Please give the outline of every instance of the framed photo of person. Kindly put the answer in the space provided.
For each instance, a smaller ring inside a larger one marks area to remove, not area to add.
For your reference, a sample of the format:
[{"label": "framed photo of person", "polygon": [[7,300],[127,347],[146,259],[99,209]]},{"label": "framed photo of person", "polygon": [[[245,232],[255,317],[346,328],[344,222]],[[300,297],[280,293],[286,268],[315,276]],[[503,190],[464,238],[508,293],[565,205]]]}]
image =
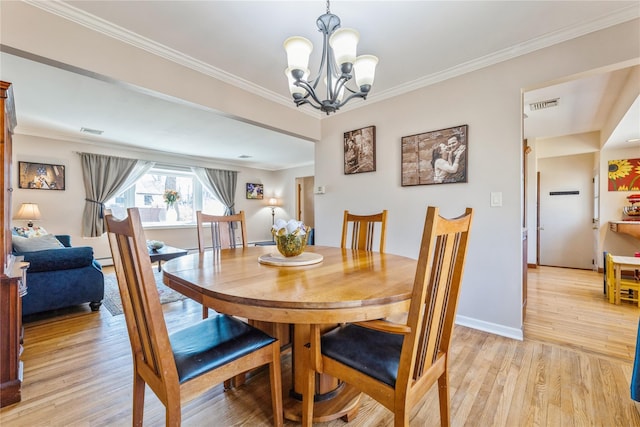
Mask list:
[{"label": "framed photo of person", "polygon": [[24,189],[57,190],[65,190],[65,165],[44,164],[18,161],[18,176],[19,188]]},{"label": "framed photo of person", "polygon": [[376,166],[375,143],[376,132],[375,126],[370,126],[344,133],[344,174],[352,174],[376,171]]},{"label": "framed photo of person", "polygon": [[459,126],[402,137],[401,142],[402,157],[401,164],[401,186],[407,186],[454,183],[467,183],[468,124]]}]

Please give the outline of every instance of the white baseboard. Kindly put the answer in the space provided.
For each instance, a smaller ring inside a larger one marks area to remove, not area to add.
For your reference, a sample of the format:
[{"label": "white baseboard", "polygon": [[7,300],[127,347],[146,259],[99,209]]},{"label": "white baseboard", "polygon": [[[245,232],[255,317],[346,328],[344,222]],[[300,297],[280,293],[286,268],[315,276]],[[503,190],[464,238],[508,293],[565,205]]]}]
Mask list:
[{"label": "white baseboard", "polygon": [[521,341],[523,341],[523,333],[522,329],[511,328],[489,322],[481,321],[480,320],[458,315],[456,317],[456,324],[494,334]]},{"label": "white baseboard", "polygon": [[112,266],[113,264],[113,260],[111,257],[108,257],[104,258],[96,258],[97,261],[103,266]]}]

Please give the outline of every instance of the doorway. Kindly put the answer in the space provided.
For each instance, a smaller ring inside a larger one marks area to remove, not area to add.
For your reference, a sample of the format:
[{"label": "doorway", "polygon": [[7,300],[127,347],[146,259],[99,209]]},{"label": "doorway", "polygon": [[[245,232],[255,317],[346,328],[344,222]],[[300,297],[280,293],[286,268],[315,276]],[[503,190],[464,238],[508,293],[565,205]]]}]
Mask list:
[{"label": "doorway", "polygon": [[538,159],[538,170],[540,174],[540,239],[538,243],[540,250],[540,265],[581,269],[593,269],[593,243],[592,220],[593,187],[592,178],[594,153]]},{"label": "doorway", "polygon": [[296,212],[295,216],[297,220],[301,222],[315,230],[314,202],[314,176],[308,176],[306,177],[300,177],[295,179],[296,189]]}]

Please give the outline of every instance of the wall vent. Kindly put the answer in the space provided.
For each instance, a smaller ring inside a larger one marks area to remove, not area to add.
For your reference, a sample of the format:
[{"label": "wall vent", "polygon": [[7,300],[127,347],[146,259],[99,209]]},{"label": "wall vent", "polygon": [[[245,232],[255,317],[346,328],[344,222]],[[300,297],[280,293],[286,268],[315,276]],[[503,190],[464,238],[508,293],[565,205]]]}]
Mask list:
[{"label": "wall vent", "polygon": [[84,133],[94,134],[95,135],[100,135],[105,131],[101,130],[93,129],[89,128],[81,127],[80,131]]},{"label": "wall vent", "polygon": [[555,107],[559,105],[559,98],[556,98],[543,101],[542,101],[529,104],[530,108],[530,111],[536,111],[548,108]]}]

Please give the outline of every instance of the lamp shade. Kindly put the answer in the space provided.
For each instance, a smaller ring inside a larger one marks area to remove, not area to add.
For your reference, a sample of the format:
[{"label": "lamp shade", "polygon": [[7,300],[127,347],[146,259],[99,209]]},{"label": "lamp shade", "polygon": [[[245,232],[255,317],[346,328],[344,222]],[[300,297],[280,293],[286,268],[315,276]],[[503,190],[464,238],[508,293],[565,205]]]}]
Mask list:
[{"label": "lamp shade", "polygon": [[359,33],[357,30],[348,28],[340,28],[331,35],[329,43],[333,50],[336,63],[340,66],[345,63],[353,63],[356,59],[357,45],[359,41]]},{"label": "lamp shade", "polygon": [[16,215],[14,216],[13,220],[21,220],[28,221],[28,226],[31,227],[33,226],[33,221],[40,220],[41,216],[38,205],[35,203],[22,203],[22,204]]},{"label": "lamp shade", "polygon": [[306,38],[298,36],[294,36],[286,39],[283,45],[287,54],[288,66],[291,69],[308,70],[309,57],[313,47],[312,43]]},{"label": "lamp shade", "polygon": [[356,84],[360,87],[367,85],[372,85],[374,80],[375,74],[375,69],[377,65],[378,61],[377,57],[373,55],[361,55],[355,60],[354,67],[354,72],[356,80]]},{"label": "lamp shade", "polygon": [[278,206],[278,199],[276,198],[270,198],[268,202],[268,205],[271,206]]}]

